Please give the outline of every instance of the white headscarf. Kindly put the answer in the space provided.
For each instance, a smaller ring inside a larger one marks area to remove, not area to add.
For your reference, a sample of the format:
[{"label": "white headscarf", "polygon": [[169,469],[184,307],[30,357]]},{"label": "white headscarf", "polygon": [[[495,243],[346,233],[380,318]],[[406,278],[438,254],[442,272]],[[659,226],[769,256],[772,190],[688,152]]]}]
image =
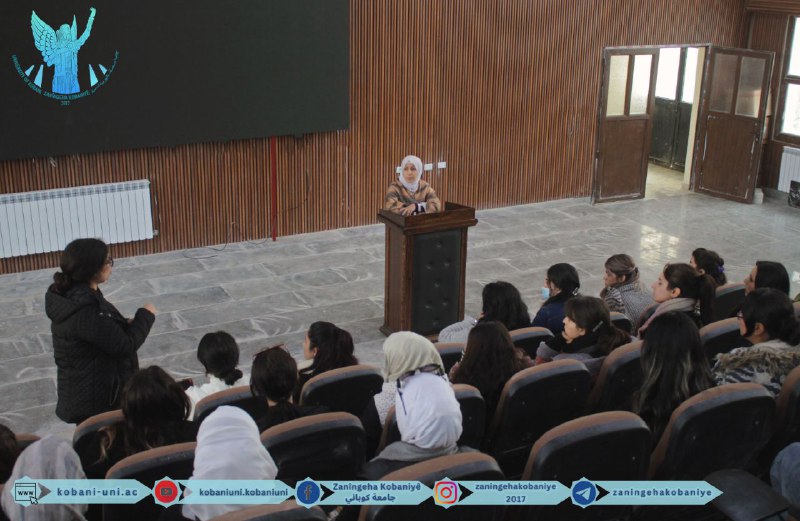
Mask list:
[{"label": "white headscarf", "polygon": [[[401,162],[401,170],[399,176],[400,183],[412,194],[416,192],[419,186],[419,182],[423,172],[423,165],[422,161],[419,157],[412,155],[407,155]],[[404,178],[403,172],[407,163],[411,163],[416,167],[417,173],[417,177],[413,183],[407,183]]]},{"label": "white headscarf", "polygon": [[412,332],[396,332],[389,336],[383,344],[385,363],[384,371],[387,381],[394,381],[402,374],[430,364],[437,364],[443,368],[444,366],[441,357],[432,342],[422,336]]},{"label": "white headscarf", "polygon": [[[254,420],[244,410],[231,406],[220,406],[202,422],[198,432],[193,473],[190,479],[205,480],[273,480],[277,474],[277,468],[273,460],[261,442],[258,428]],[[185,504],[182,511],[184,517],[204,521],[223,514],[245,508],[249,505],[193,505]]]},{"label": "white headscarf", "polygon": [[15,481],[25,476],[41,479],[86,479],[79,457],[67,441],[52,436],[33,443],[22,452],[15,463],[12,473],[3,489],[2,496],[2,507],[8,518],[14,521],[85,521],[84,513],[88,510],[88,505],[55,504],[39,504],[23,506],[14,502],[13,495]]},{"label": "white headscarf", "polygon": [[444,377],[429,373],[419,373],[403,380],[395,399],[395,413],[402,441],[424,449],[444,449],[455,446],[462,433],[462,414],[453,389]]}]

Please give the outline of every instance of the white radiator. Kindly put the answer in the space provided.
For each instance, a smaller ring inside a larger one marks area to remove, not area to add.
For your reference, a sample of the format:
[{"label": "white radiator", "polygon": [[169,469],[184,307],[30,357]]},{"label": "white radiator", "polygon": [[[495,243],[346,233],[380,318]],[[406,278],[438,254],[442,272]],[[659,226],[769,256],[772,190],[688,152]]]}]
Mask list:
[{"label": "white radiator", "polygon": [[778,185],[778,190],[789,193],[790,188],[790,182],[795,181],[800,182],[800,149],[792,147],[784,146],[781,162],[780,175]]},{"label": "white radiator", "polygon": [[148,239],[154,237],[149,183],[148,179],[128,182],[86,186],[52,190],[0,195],[0,258],[11,257],[62,250],[71,241],[77,238],[99,238],[110,244]]}]

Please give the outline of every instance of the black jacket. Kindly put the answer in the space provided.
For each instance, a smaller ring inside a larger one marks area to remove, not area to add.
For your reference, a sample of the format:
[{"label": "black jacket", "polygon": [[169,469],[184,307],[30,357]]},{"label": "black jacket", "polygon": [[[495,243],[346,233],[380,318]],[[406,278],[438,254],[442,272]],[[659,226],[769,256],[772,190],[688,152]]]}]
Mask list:
[{"label": "black jacket", "polygon": [[58,400],[55,414],[66,423],[78,423],[93,415],[118,408],[122,388],[127,380],[138,368],[138,358],[136,352],[146,339],[155,319],[152,313],[142,308],[138,309],[131,323],[112,305],[104,299],[101,292],[80,284],[61,294],[50,288],[45,297],[46,314],[50,318],[55,360],[57,368],[57,384]]}]

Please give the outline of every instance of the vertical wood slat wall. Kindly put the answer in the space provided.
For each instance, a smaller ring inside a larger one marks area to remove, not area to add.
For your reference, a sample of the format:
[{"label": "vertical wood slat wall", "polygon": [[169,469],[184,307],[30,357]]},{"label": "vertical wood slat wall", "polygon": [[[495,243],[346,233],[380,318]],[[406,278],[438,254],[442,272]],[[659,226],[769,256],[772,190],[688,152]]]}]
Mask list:
[{"label": "vertical wood slat wall", "polygon": [[[373,223],[384,192],[402,156],[413,152],[428,162],[447,161],[447,169],[426,174],[443,199],[486,208],[589,195],[591,188],[602,51],[607,46],[711,43],[726,46],[744,46],[748,24],[743,2],[724,0],[605,0],[472,1],[440,0],[350,0],[350,129],[344,131],[278,139],[278,236]],[[150,178],[157,203],[155,221],[160,234],[153,240],[113,246],[117,258],[269,236],[269,151],[267,138],[237,142],[183,145],[175,148],[128,151],[0,163],[0,192],[7,193],[144,178]],[[8,259],[0,261],[0,273],[57,266],[57,253]]]}]

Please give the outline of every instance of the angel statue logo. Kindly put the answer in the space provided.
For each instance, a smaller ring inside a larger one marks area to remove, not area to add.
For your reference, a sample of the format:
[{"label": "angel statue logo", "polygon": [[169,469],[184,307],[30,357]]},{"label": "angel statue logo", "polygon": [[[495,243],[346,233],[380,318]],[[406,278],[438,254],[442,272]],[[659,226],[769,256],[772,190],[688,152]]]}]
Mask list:
[{"label": "angel statue logo", "polygon": [[[74,14],[71,25],[63,24],[56,31],[33,10],[31,16],[32,42],[41,55],[42,63],[25,64],[25,69],[17,55],[12,55],[12,60],[20,76],[32,90],[47,97],[61,101],[62,105],[67,105],[72,101],[85,97],[93,93],[107,82],[118,61],[119,53],[115,53],[112,59],[107,63],[108,68],[101,63],[88,64],[89,84],[81,87],[79,79],[79,52],[90,37],[96,14],[96,9],[92,7],[85,27],[79,38],[77,22]],[[44,67],[53,67],[52,83],[49,89],[43,83]]]}]

